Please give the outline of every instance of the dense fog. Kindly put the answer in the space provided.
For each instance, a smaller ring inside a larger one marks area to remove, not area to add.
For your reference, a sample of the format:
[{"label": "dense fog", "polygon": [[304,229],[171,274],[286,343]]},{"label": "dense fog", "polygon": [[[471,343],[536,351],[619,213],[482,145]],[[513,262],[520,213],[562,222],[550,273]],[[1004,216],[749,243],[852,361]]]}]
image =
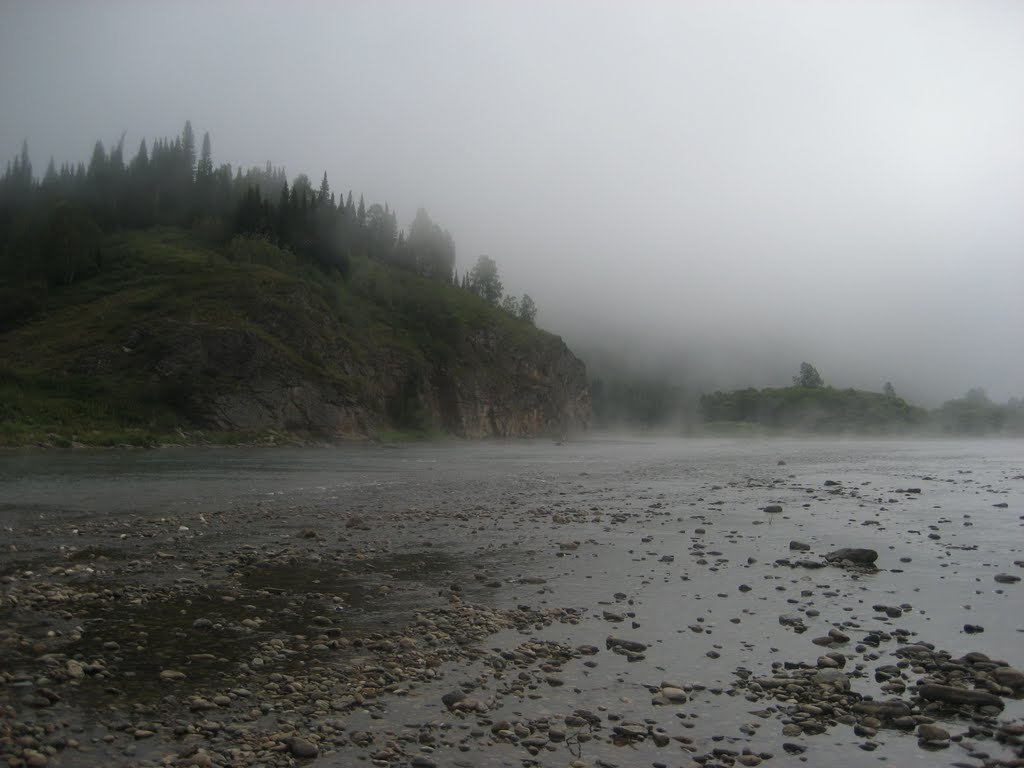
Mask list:
[{"label": "dense fog", "polygon": [[903,395],[934,404],[980,385],[997,401],[1024,394],[1024,98],[1024,6],[1010,2],[796,3],[764,3],[346,4],[4,3],[0,5],[0,157],[14,158],[26,138],[35,168],[87,160],[91,142],[165,135],[187,119],[212,136],[217,159],[243,168],[266,162],[318,179],[325,170],[336,190],[354,189],[389,205],[405,228],[422,206],[454,236],[460,273],[484,253],[497,260],[507,291],[534,296],[540,325],[563,336],[583,357],[663,373],[693,390],[787,384],[801,361],[812,360],[829,384],[879,390],[887,380]]}]

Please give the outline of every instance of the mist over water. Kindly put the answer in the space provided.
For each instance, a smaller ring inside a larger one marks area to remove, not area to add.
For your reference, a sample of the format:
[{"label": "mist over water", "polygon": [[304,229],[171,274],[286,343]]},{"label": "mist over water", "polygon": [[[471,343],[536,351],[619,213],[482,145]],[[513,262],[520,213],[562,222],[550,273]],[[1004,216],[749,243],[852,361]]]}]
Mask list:
[{"label": "mist over water", "polygon": [[878,391],[886,380],[907,397],[931,406],[980,385],[997,401],[1024,394],[1024,301],[1024,101],[1020,97],[1024,67],[1024,6],[1010,2],[795,3],[775,1],[755,4],[480,4],[455,2],[397,6],[365,2],[309,5],[210,3],[195,7],[169,3],[44,4],[14,1],[0,4],[0,157],[12,158],[27,138],[36,174],[55,162],[87,160],[92,141],[167,136],[189,118],[200,133],[210,131],[217,160],[244,167],[267,161],[315,179],[326,169],[333,187],[391,203],[405,227],[422,205],[456,237],[460,274],[483,253],[498,261],[507,292],[535,297],[540,325],[564,336],[572,346],[672,374],[693,390],[786,384],[801,360],[812,360],[829,383]]},{"label": "mist over water", "polygon": [[[53,727],[68,730],[114,722],[88,753],[62,750],[61,765],[124,764],[123,757],[183,749],[173,727],[185,718],[206,718],[188,702],[212,689],[247,692],[217,711],[222,728],[197,728],[192,743],[254,750],[280,739],[283,725],[318,742],[322,765],[356,764],[400,742],[405,764],[517,765],[561,766],[582,755],[588,764],[638,765],[728,763],[711,759],[717,747],[773,756],[767,765],[977,765],[1021,755],[1019,743],[992,737],[998,727],[1020,728],[1024,689],[1000,691],[998,714],[914,704],[918,712],[956,736],[931,750],[906,726],[865,727],[860,697],[913,702],[919,683],[964,670],[963,655],[983,653],[1022,680],[1021,507],[1024,491],[1021,440],[590,439],[555,445],[550,441],[488,441],[394,447],[355,445],[326,449],[168,449],[157,452],[83,451],[10,455],[0,464],[0,520],[10,544],[0,554],[5,590],[22,604],[43,587],[54,597],[7,613],[8,628],[90,659],[107,657],[111,676],[55,682],[54,653],[5,655],[16,681],[45,680],[64,696]],[[757,681],[799,682],[828,669],[853,692],[848,700],[810,685],[774,696]],[[430,675],[376,642],[400,643],[415,653],[451,653]],[[844,547],[871,548],[878,568],[826,565],[827,554]],[[345,696],[383,668],[398,689],[357,702]],[[499,623],[467,645],[466,632],[487,618],[514,616],[525,610],[533,619],[517,627]],[[462,716],[442,699],[464,687],[483,709]],[[894,664],[931,643],[941,658],[933,668]],[[574,743],[571,713],[597,712],[585,742]],[[484,721],[528,724],[529,737],[503,738]],[[144,707],[148,737],[123,728],[127,712]],[[74,642],[53,632],[66,610],[83,634]],[[262,719],[248,715],[250,698],[281,709]],[[294,707],[279,689],[283,674],[300,685]],[[803,706],[827,701],[828,716],[796,718]],[[643,736],[624,744],[615,727],[639,723]],[[293,764],[283,751],[241,764]],[[24,684],[7,687],[17,703],[34,691]],[[665,703],[658,692],[683,687],[686,695]],[[157,673],[184,670],[172,689]],[[613,639],[633,643],[635,653],[620,654]],[[543,621],[549,608],[566,621]]]}]

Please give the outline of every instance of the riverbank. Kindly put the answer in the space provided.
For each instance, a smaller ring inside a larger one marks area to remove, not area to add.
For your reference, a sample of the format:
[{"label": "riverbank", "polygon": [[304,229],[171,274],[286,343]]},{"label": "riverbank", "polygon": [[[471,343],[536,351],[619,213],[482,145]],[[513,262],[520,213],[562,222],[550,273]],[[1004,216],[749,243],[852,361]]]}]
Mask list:
[{"label": "riverbank", "polygon": [[[1010,668],[1021,669],[1021,510],[1024,506],[1024,468],[1013,444],[897,443],[703,440],[449,445],[281,451],[162,452],[100,456],[82,470],[72,453],[50,479],[32,460],[5,465],[3,523],[0,749],[13,765],[346,765],[361,759],[379,765],[736,765],[911,762],[930,749],[928,764],[992,765],[1018,757],[1022,707]],[[993,698],[964,706],[926,697],[921,683],[981,689]],[[828,563],[824,556],[845,545],[875,549],[875,569]]]}]

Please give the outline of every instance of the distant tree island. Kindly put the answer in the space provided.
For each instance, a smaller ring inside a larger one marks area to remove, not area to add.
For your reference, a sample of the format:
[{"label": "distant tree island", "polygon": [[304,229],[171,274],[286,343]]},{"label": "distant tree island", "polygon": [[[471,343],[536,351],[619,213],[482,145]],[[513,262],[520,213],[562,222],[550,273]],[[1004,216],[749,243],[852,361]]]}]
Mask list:
[{"label": "distant tree island", "polygon": [[880,393],[829,386],[812,363],[802,362],[789,387],[747,388],[694,395],[664,376],[637,375],[621,369],[593,370],[592,389],[596,423],[604,427],[694,432],[731,433],[756,430],[768,433],[789,432],[869,434],[891,434],[1024,435],[1024,400],[1015,397],[1004,404],[993,403],[981,388],[971,389],[964,397],[948,401],[931,410],[913,404],[898,395],[891,381],[883,382]]},{"label": "distant tree island", "polygon": [[788,387],[758,389],[752,388],[702,395],[700,399],[700,412],[706,424],[740,423],[757,425],[771,429],[819,432],[901,432],[919,428],[927,422],[928,414],[924,409],[910,404],[896,395],[891,385],[881,393],[867,392],[850,388],[842,389],[826,386],[822,377],[813,365],[803,362],[797,375],[793,377],[793,385]]}]

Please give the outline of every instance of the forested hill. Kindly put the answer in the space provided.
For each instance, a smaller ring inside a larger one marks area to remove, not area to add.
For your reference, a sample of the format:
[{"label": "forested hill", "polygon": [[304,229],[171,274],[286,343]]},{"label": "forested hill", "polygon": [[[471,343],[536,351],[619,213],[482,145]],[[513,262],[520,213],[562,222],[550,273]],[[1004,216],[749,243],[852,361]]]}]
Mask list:
[{"label": "forested hill", "polygon": [[917,434],[1024,435],[1024,402],[1012,398],[1004,405],[991,402],[981,388],[971,389],[964,398],[950,400],[930,411],[910,403],[898,396],[891,382],[885,382],[882,393],[827,386],[814,366],[804,361],[791,387],[757,389],[751,388],[701,395],[699,405],[704,428],[714,431],[735,431],[736,427],[755,427],[772,431],[796,430],[822,433]]},{"label": "forested hill", "polygon": [[807,387],[793,386],[780,388],[747,389],[703,395],[700,399],[700,412],[709,428],[718,428],[731,424],[757,425],[769,429],[832,433],[904,433],[923,428],[927,420],[927,412],[894,395],[822,386]]},{"label": "forested hill", "polygon": [[50,164],[40,179],[33,172],[27,145],[0,177],[0,443],[153,443],[297,434],[328,437],[447,432],[466,436],[560,434],[589,422],[589,398],[584,368],[559,338],[535,328],[533,300],[504,296],[496,264],[484,256],[458,280],[453,237],[420,209],[406,232],[389,206],[335,195],[325,174],[316,189],[303,174],[288,182],[283,169],[214,167],[208,135],[198,151],[189,123],[180,136],[143,144],[127,162],[120,142],[109,150],[97,141],[88,165]]}]

